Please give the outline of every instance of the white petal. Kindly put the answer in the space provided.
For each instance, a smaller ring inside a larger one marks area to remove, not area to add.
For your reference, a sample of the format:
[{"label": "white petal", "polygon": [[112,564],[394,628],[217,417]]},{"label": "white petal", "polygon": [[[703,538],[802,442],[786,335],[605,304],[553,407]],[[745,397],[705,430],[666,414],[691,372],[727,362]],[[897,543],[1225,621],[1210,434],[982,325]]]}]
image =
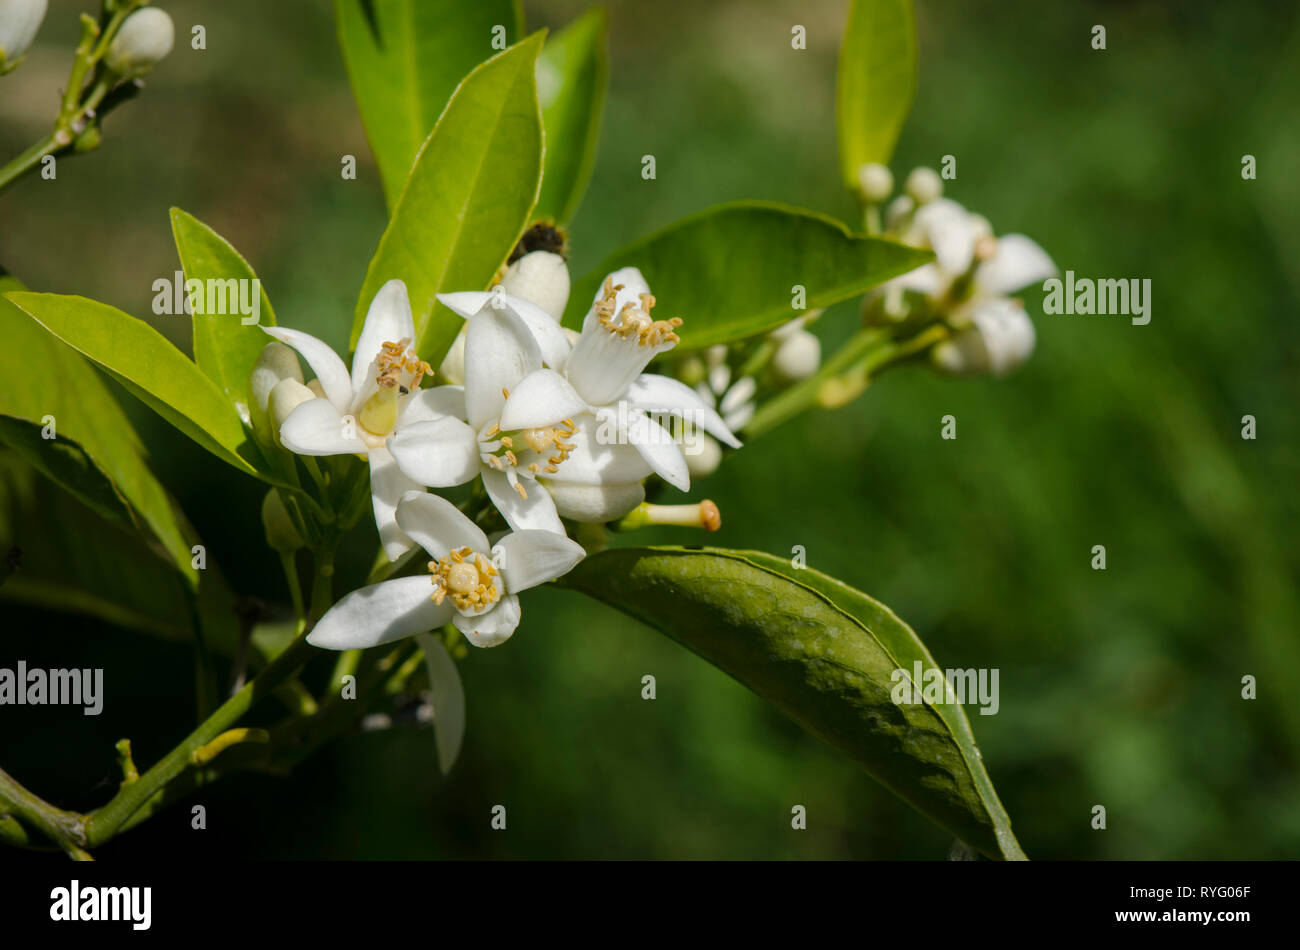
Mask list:
[{"label": "white petal", "polygon": [[354,393],[360,394],[365,388],[372,364],[386,342],[409,341],[409,345],[414,346],[414,331],[412,311],[406,286],[401,280],[394,279],[385,283],[376,294],[371,303],[353,356],[351,371],[351,385]]},{"label": "white petal", "polygon": [[434,711],[433,726],[440,769],[443,775],[449,774],[461,750],[465,729],[465,694],[457,665],[448,653],[440,637],[421,632],[416,638],[424,655]]},{"label": "white petal", "polygon": [[562,535],[543,530],[521,530],[506,535],[494,546],[494,563],[498,564],[508,592],[516,593],[549,581],[565,574],[586,556],[582,546]]},{"label": "white petal", "polygon": [[537,346],[522,320],[507,308],[496,309],[490,303],[470,320],[467,332],[465,357],[467,419],[476,431],[500,416],[505,399],[504,390],[512,389],[529,374],[542,368],[542,358]]},{"label": "white petal", "polygon": [[958,203],[949,199],[941,198],[923,205],[915,217],[915,225],[935,252],[937,265],[948,277],[954,277],[965,273],[973,260],[976,241],[979,235],[977,224],[970,213]]},{"label": "white petal", "polygon": [[567,337],[558,322],[543,309],[527,300],[498,291],[483,292],[462,292],[439,295],[438,299],[451,309],[464,317],[469,318],[476,314],[495,297],[503,301],[522,321],[528,329],[539,349],[543,363],[556,370],[563,367],[571,348]]},{"label": "white petal", "polygon": [[987,356],[989,370],[996,376],[1006,375],[1024,362],[1032,352],[1035,344],[1035,330],[1032,322],[1022,307],[1005,298],[994,298],[976,305],[970,319],[981,335]]},{"label": "white petal", "polygon": [[445,416],[451,416],[463,421],[466,415],[464,404],[464,387],[459,385],[445,385],[417,391],[410,396],[402,408],[398,424],[399,430],[402,426]]},{"label": "white petal", "polygon": [[[645,500],[644,487],[641,482],[601,485],[580,484],[571,482],[545,481],[558,513],[564,517],[583,523],[601,523],[622,518]],[[636,456],[635,451],[629,448],[629,452]]]},{"label": "white petal", "polygon": [[659,476],[682,491],[689,490],[690,480],[689,471],[680,447],[669,432],[651,418],[640,412],[634,410],[629,412],[626,433],[628,441]]},{"label": "white petal", "polygon": [[484,468],[482,472],[483,483],[492,502],[513,530],[537,529],[564,535],[565,531],[551,498],[545,487],[531,480],[520,480],[527,494],[526,498],[520,495],[504,474]]},{"label": "white petal", "polygon": [[356,423],[350,417],[346,419],[329,399],[312,398],[302,403],[289,414],[280,429],[281,443],[291,451],[303,455],[321,456],[345,454],[361,454],[367,451],[365,444],[356,434]]},{"label": "white petal", "polygon": [[731,412],[752,400],[757,390],[757,383],[752,376],[746,376],[737,381],[724,395],[719,404],[718,408],[724,415]]},{"label": "white petal", "polygon": [[509,639],[519,624],[521,613],[519,602],[516,596],[508,594],[499,601],[495,607],[483,614],[473,617],[467,617],[457,612],[453,614],[452,621],[474,646],[485,648],[497,646]]},{"label": "white petal", "polygon": [[367,648],[440,627],[447,622],[454,610],[448,598],[441,606],[432,601],[433,588],[430,576],[424,575],[396,579],[369,586],[346,595],[324,615],[307,638],[309,643],[320,648],[339,650]]},{"label": "white petal", "polygon": [[442,416],[435,419],[403,425],[388,441],[388,447],[401,470],[418,484],[435,488],[449,487],[464,484],[478,475],[480,467],[478,447],[474,431],[464,422],[451,416]]},{"label": "white petal", "polygon": [[937,298],[946,290],[949,282],[936,264],[932,262],[923,265],[907,273],[882,284],[880,289],[885,292],[896,288],[921,294],[928,297]]},{"label": "white petal", "polygon": [[301,331],[279,327],[262,327],[264,331],[276,339],[294,348],[306,361],[321,384],[327,398],[342,412],[352,411],[354,392],[348,372],[343,362],[329,346],[317,338]]},{"label": "white petal", "polygon": [[394,561],[411,548],[412,542],[395,521],[395,511],[398,503],[406,493],[418,490],[421,486],[401,471],[391,453],[381,446],[370,450],[369,457],[372,503],[376,524],[385,553],[389,560]]},{"label": "white petal", "polygon": [[403,497],[397,507],[396,520],[401,529],[435,558],[442,558],[451,550],[466,547],[478,552],[487,553],[489,549],[486,535],[450,502],[440,496],[422,492],[410,492]]},{"label": "white petal", "polygon": [[620,484],[640,481],[651,473],[651,468],[627,440],[626,428],[634,411],[625,404],[617,411],[605,409],[594,415],[586,414],[576,419],[577,427],[569,442],[575,446],[568,458],[558,466],[558,472],[550,481],[576,482],[582,484]]},{"label": "white petal", "polygon": [[998,296],[1008,295],[1031,284],[1039,283],[1056,274],[1057,270],[1052,260],[1038,244],[1026,236],[1018,234],[1010,234],[997,238],[994,255],[980,265],[974,278],[979,293]]},{"label": "white petal", "polygon": [[734,448],[739,448],[741,444],[716,411],[691,388],[678,380],[655,374],[640,374],[629,386],[626,396],[628,402],[632,407],[653,413],[669,413],[683,418],[686,422],[699,427]]},{"label": "white petal", "polygon": [[500,419],[500,429],[507,431],[545,427],[586,412],[589,408],[568,382],[558,373],[550,369],[542,369],[528,375],[513,388],[503,406]]}]

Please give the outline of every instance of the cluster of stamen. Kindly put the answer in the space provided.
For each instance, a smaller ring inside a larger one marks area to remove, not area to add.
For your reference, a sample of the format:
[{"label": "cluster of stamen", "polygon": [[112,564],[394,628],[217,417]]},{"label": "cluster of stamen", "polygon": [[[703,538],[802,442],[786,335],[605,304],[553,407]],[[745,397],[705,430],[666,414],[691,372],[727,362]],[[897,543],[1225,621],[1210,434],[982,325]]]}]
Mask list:
[{"label": "cluster of stamen", "polygon": [[[520,460],[516,452],[516,439],[522,439],[528,449],[537,454],[544,456],[544,461],[532,461],[525,466],[522,473],[533,478],[558,473],[558,466],[567,460],[576,447],[570,440],[577,429],[572,418],[566,418],[555,425],[524,430],[514,435],[501,434],[499,425],[495,423],[484,432],[484,438],[498,440],[503,451],[499,454],[485,454],[485,461],[501,472],[520,468]],[[523,499],[527,500],[528,496],[522,482],[513,479],[513,486]]]},{"label": "cluster of stamen", "polygon": [[655,347],[681,342],[675,331],[683,322],[679,317],[668,320],[655,320],[649,315],[656,302],[654,295],[647,293],[639,295],[639,303],[628,302],[616,313],[616,295],[625,285],[614,285],[612,277],[607,277],[603,286],[601,299],[594,304],[595,313],[601,326],[606,330],[625,339],[635,339],[637,345]]},{"label": "cluster of stamen", "polygon": [[[432,375],[432,369],[428,363],[417,358],[413,351],[409,349],[411,339],[403,339],[396,342],[384,342],[376,359],[378,371],[376,382],[380,390],[398,388],[407,391],[417,389],[424,375]],[[402,376],[405,372],[412,379],[406,386],[402,386]]]},{"label": "cluster of stamen", "polygon": [[499,573],[486,556],[466,546],[452,551],[438,560],[428,562],[428,569],[432,577],[434,591],[430,598],[440,606],[446,597],[450,596],[455,607],[462,612],[474,613],[497,602],[500,595],[497,587],[493,580]]}]

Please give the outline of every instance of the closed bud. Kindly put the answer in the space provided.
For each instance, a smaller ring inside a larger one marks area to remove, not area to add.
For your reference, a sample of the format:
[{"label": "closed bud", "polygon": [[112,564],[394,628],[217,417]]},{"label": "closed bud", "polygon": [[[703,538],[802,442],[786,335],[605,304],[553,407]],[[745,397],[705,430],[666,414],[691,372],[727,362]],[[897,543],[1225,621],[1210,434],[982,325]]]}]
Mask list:
[{"label": "closed bud", "polygon": [[19,60],[31,45],[46,14],[48,0],[0,0],[0,74],[17,67]]},{"label": "closed bud", "polygon": [[446,383],[454,385],[465,385],[465,348],[466,334],[463,327],[452,343],[439,367],[438,373]]},{"label": "closed bud", "polygon": [[295,379],[298,383],[303,383],[303,376],[296,352],[290,347],[277,341],[269,343],[261,352],[250,375],[249,388],[258,409],[265,413],[271,392],[278,383],[285,379]]},{"label": "closed bud", "polygon": [[865,199],[872,204],[878,204],[888,198],[893,189],[893,175],[886,166],[876,163],[868,163],[861,166],[858,171],[858,178],[859,186]]},{"label": "closed bud", "polygon": [[814,374],[820,365],[821,353],[820,340],[814,335],[805,329],[798,329],[782,338],[772,359],[772,366],[775,373],[785,382],[795,382],[806,378]]},{"label": "closed bud", "polygon": [[602,485],[587,485],[569,482],[550,481],[545,483],[560,515],[579,522],[605,522],[618,519],[629,513],[644,501],[645,496],[643,483],[637,482]]},{"label": "closed bud", "polygon": [[264,498],[261,511],[266,540],[269,546],[276,551],[287,555],[304,546],[304,542],[286,508],[278,490],[270,489]]},{"label": "closed bud", "polygon": [[943,190],[943,183],[941,178],[935,170],[927,167],[918,167],[909,174],[905,184],[905,191],[919,206],[935,200],[942,196]]},{"label": "closed bud", "polygon": [[281,380],[271,391],[268,404],[273,425],[273,437],[276,444],[280,444],[279,432],[285,421],[297,406],[319,397],[299,381],[290,378]]},{"label": "closed bud", "polygon": [[526,254],[510,265],[500,283],[502,290],[508,295],[522,299],[534,304],[552,316],[557,322],[562,319],[570,291],[570,276],[563,257],[550,251],[538,250]]},{"label": "closed bud", "polygon": [[109,45],[104,61],[108,69],[124,78],[133,78],[144,74],[170,53],[174,42],[174,27],[171,17],[164,11],[155,7],[145,7],[128,16]]},{"label": "closed bud", "polygon": [[697,429],[692,436],[683,445],[683,454],[692,480],[703,479],[714,473],[721,463],[723,456],[721,446],[713,437]]}]

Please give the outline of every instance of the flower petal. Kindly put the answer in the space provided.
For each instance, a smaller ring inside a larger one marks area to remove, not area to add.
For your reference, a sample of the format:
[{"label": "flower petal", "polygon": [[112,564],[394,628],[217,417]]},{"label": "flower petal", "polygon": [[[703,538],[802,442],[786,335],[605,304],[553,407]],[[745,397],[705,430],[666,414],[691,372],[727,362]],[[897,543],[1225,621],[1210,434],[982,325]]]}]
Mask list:
[{"label": "flower petal", "polygon": [[627,440],[658,475],[666,481],[683,491],[689,490],[690,482],[689,471],[680,447],[671,434],[658,423],[643,413],[633,410],[628,413],[626,432]]},{"label": "flower petal", "polygon": [[434,419],[403,425],[388,441],[388,447],[403,473],[420,485],[439,488],[464,484],[478,475],[480,468],[478,447],[474,431],[464,422],[451,416],[442,416]]},{"label": "flower petal", "polygon": [[499,565],[508,593],[516,593],[549,581],[565,574],[584,558],[586,553],[582,546],[562,535],[542,530],[521,530],[506,535],[494,546],[493,553],[501,555],[493,561]]},{"label": "flower petal", "polygon": [[432,601],[433,586],[428,575],[390,580],[357,590],[345,596],[324,615],[307,638],[308,642],[320,648],[338,650],[367,648],[440,627],[448,621],[455,610],[448,599],[440,606]]},{"label": "flower petal", "polygon": [[965,273],[973,261],[976,241],[979,235],[978,227],[973,216],[957,202],[943,197],[924,205],[916,214],[914,223],[936,255],[936,261],[941,271],[951,278]]},{"label": "flower petal", "polygon": [[664,376],[646,373],[639,376],[629,385],[626,396],[629,406],[649,413],[667,413],[678,416],[692,425],[697,425],[716,438],[734,448],[739,448],[741,444],[719,415],[697,392],[678,380]]},{"label": "flower petal", "polygon": [[595,414],[585,414],[576,419],[577,426],[569,441],[574,447],[567,458],[558,467],[558,473],[548,480],[594,485],[638,482],[651,474],[651,468],[627,440],[625,430],[628,418],[633,411],[624,402],[618,411],[603,409]]},{"label": "flower petal", "polygon": [[438,299],[461,316],[468,318],[476,314],[496,296],[518,316],[528,329],[539,349],[543,363],[554,369],[562,369],[567,359],[571,346],[560,324],[543,309],[530,301],[498,291],[481,292],[462,292],[438,295]]},{"label": "flower petal", "polygon": [[264,332],[295,349],[306,361],[319,381],[327,398],[341,412],[347,413],[353,409],[354,392],[348,372],[343,362],[327,344],[315,337],[301,331],[280,327],[263,327]]},{"label": "flower petal", "polygon": [[489,545],[485,534],[450,502],[440,496],[423,492],[408,492],[397,505],[396,520],[401,529],[435,558],[443,558],[450,550],[466,547],[478,552],[488,553]]},{"label": "flower petal", "polygon": [[982,294],[997,296],[1008,295],[1029,285],[1041,282],[1057,274],[1057,268],[1045,251],[1035,242],[1026,236],[1018,234],[1007,234],[998,238],[993,256],[981,264],[975,273],[975,283]]},{"label": "flower petal", "polygon": [[280,439],[285,448],[300,455],[321,456],[347,454],[364,454],[367,450],[365,444],[355,433],[356,426],[355,421],[349,422],[329,399],[313,398],[298,405],[285,420],[280,429]]},{"label": "flower petal", "polygon": [[564,377],[553,370],[544,368],[527,376],[514,387],[503,405],[500,420],[501,429],[507,431],[545,427],[588,411],[589,408]]},{"label": "flower petal", "polygon": [[475,646],[483,648],[497,646],[509,639],[519,624],[521,617],[521,612],[518,597],[508,594],[490,610],[477,616],[468,617],[457,612],[452,616],[452,621],[460,632]]},{"label": "flower petal", "polygon": [[372,299],[353,357],[351,369],[351,384],[353,393],[360,394],[366,387],[373,363],[384,343],[406,340],[414,347],[414,331],[412,311],[406,286],[402,280],[393,279],[385,283]]},{"label": "flower petal", "polygon": [[394,561],[411,548],[412,541],[395,521],[395,511],[399,502],[405,494],[419,490],[422,486],[400,470],[393,456],[386,448],[376,447],[369,451],[370,476],[373,512],[383,548],[389,560]]},{"label": "flower petal", "polygon": [[526,498],[520,495],[504,474],[484,468],[482,472],[483,483],[492,502],[514,531],[536,529],[564,535],[565,531],[549,494],[543,486],[533,481],[521,480],[527,494]]},{"label": "flower petal", "polygon": [[[644,486],[640,481],[600,485],[546,480],[545,484],[559,514],[576,521],[586,523],[603,523],[623,517],[645,500]],[[628,450],[644,466],[643,460],[628,446]]]},{"label": "flower petal", "polygon": [[444,775],[449,773],[461,750],[465,729],[465,694],[457,666],[439,636],[421,632],[415,636],[424,655],[433,707],[433,726],[440,769]]},{"label": "flower petal", "polygon": [[464,421],[466,415],[464,403],[464,387],[460,385],[445,385],[420,390],[412,394],[403,407],[399,420],[398,427],[444,416],[450,416]]},{"label": "flower petal", "polygon": [[469,321],[465,347],[467,420],[476,431],[499,416],[505,401],[504,391],[512,389],[529,374],[542,368],[542,358],[538,347],[522,320],[504,305],[497,309],[491,301]]}]

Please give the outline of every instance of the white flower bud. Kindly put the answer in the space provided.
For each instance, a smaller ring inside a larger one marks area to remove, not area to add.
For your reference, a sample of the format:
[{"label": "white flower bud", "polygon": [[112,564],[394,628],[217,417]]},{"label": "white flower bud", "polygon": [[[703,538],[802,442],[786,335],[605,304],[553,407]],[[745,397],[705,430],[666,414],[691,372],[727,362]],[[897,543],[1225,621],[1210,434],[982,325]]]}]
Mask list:
[{"label": "white flower bud", "polygon": [[310,389],[298,381],[290,378],[281,380],[271,391],[269,398],[270,415],[274,423],[274,437],[276,444],[280,444],[279,431],[293,410],[303,403],[319,397]]},{"label": "white flower bud", "polygon": [[819,339],[807,330],[800,329],[783,338],[772,359],[772,368],[784,382],[795,382],[806,378],[814,374],[820,365],[821,351]]},{"label": "white flower bud", "polygon": [[174,41],[174,27],[171,17],[164,11],[155,7],[145,7],[131,14],[122,24],[109,46],[104,61],[109,70],[129,79],[144,74],[171,52]]},{"label": "white flower bud", "polygon": [[551,315],[557,322],[562,319],[570,291],[570,276],[564,259],[560,255],[547,251],[539,250],[528,253],[509,265],[500,285],[506,294],[531,302]]},{"label": "white flower bud", "polygon": [[264,498],[261,511],[265,535],[268,545],[274,550],[281,553],[291,553],[304,546],[304,542],[286,508],[278,490],[270,489]]},{"label": "white flower bud", "polygon": [[858,171],[858,180],[861,191],[868,202],[876,204],[884,201],[892,192],[894,183],[892,174],[886,166],[876,163],[862,164]]},{"label": "white flower bud", "polygon": [[569,482],[547,481],[545,485],[553,500],[560,515],[579,522],[600,523],[621,518],[637,507],[644,499],[644,485],[639,482],[598,485],[587,485]]},{"label": "white flower bud", "polygon": [[888,205],[885,215],[885,223],[886,229],[892,232],[900,231],[915,210],[915,202],[908,195],[900,195]]},{"label": "white flower bud", "polygon": [[319,380],[314,378],[307,385],[307,387],[314,397],[328,399],[323,386]]},{"label": "white flower bud", "polygon": [[46,14],[48,0],[0,0],[0,73],[14,67],[31,45]]},{"label": "white flower bud", "polygon": [[927,167],[919,167],[911,171],[906,181],[904,190],[919,206],[938,199],[943,194],[943,183],[941,178],[935,170]]},{"label": "white flower bud", "polygon": [[303,377],[296,352],[290,347],[277,341],[269,343],[262,351],[250,375],[249,388],[258,409],[265,414],[272,389],[282,380],[291,378],[302,384]]},{"label": "white flower bud", "polygon": [[692,480],[701,479],[711,475],[719,466],[723,456],[721,447],[715,439],[706,433],[697,430],[693,437],[683,444],[683,454]]},{"label": "white flower bud", "polygon": [[465,345],[466,337],[465,328],[463,327],[452,343],[439,367],[438,373],[448,384],[457,385],[465,385]]},{"label": "white flower bud", "polygon": [[1032,322],[1021,306],[1006,298],[999,298],[981,303],[970,315],[971,326],[956,332],[952,338],[937,345],[930,355],[934,364],[943,371],[956,375],[977,375],[987,373],[1000,377],[1008,374],[1026,361],[1034,348],[1036,336]]}]

